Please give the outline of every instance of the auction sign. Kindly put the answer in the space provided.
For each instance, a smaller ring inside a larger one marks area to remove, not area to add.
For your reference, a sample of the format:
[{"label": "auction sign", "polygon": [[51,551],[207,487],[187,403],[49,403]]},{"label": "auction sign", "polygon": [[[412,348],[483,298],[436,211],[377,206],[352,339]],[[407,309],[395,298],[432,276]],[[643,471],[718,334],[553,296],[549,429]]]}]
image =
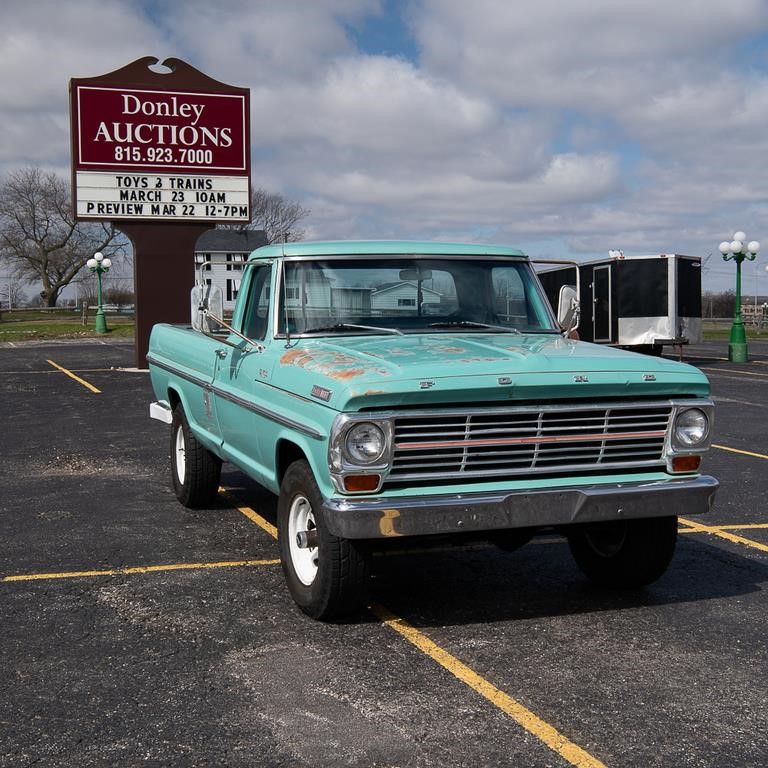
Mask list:
[{"label": "auction sign", "polygon": [[97,80],[72,80],[70,87],[73,161],[73,189],[78,220],[209,222],[237,223],[250,221],[249,90],[229,86],[209,91],[128,84],[123,86]]}]

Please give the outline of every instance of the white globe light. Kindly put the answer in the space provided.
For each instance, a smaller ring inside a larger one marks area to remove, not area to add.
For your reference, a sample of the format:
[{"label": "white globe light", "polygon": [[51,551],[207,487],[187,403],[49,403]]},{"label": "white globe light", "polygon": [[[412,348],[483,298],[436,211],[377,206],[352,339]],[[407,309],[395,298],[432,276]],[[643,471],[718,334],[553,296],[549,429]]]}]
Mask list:
[{"label": "white globe light", "polygon": [[101,262],[104,258],[103,254],[100,252],[96,252],[98,253],[95,253],[93,258],[98,262]]},{"label": "white globe light", "polygon": [[731,243],[727,241],[724,241],[720,243],[719,247],[719,251],[724,255],[729,254],[730,250]]},{"label": "white globe light", "polygon": [[88,268],[94,268],[96,267],[98,263],[95,258],[92,258],[87,260],[86,264]]},{"label": "white globe light", "polygon": [[110,268],[112,264],[110,259],[108,258],[104,258],[102,262],[102,267],[106,268]]},{"label": "white globe light", "polygon": [[746,240],[746,235],[743,231],[739,231],[734,234],[733,239],[736,240],[743,242]]},{"label": "white globe light", "polygon": [[759,251],[760,247],[760,243],[757,241],[751,241],[748,245],[748,251],[751,253],[756,253]]},{"label": "white globe light", "polygon": [[735,254],[741,253],[743,249],[743,242],[738,240],[731,241],[730,247],[731,251]]}]

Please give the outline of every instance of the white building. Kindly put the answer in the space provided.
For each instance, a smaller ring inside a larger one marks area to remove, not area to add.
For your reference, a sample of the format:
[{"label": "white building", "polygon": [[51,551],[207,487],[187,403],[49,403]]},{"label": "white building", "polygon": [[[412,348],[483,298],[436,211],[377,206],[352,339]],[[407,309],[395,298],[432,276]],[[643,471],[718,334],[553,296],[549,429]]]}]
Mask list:
[{"label": "white building", "polygon": [[252,230],[240,231],[215,229],[206,232],[198,239],[195,250],[195,265],[196,273],[202,264],[203,276],[207,283],[220,287],[223,293],[225,312],[232,312],[242,278],[242,265],[253,250],[267,244],[267,238],[263,230]]},{"label": "white building", "polygon": [[[399,312],[414,314],[416,311],[418,288],[416,281],[403,281],[380,286],[371,294],[371,306],[373,314],[389,316],[395,315]],[[422,309],[426,309],[428,315],[430,304],[436,309],[441,300],[441,294],[422,285],[421,290],[421,297]]]}]

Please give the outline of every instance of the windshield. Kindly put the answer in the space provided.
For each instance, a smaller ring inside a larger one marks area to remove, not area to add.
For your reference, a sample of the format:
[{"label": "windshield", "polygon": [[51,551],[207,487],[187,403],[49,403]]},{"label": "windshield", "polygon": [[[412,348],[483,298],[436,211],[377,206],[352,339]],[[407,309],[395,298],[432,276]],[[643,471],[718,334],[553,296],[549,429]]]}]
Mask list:
[{"label": "windshield", "polygon": [[365,334],[429,332],[486,332],[555,333],[559,331],[546,300],[527,262],[513,260],[388,257],[371,259],[330,259],[285,261],[280,294],[278,327],[281,334]]}]

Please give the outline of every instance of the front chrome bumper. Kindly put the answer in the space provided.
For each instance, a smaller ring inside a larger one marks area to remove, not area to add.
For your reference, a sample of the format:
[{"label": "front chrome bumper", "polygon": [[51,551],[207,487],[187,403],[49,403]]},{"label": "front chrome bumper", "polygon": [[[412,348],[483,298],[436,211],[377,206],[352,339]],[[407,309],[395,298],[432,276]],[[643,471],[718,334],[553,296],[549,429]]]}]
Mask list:
[{"label": "front chrome bumper", "polygon": [[525,527],[545,527],[623,519],[702,514],[711,509],[720,481],[705,475],[660,481],[565,487],[539,490],[487,493],[459,493],[450,495],[377,498],[330,498],[323,502],[324,519],[331,533],[342,538],[363,539],[492,530]]}]

